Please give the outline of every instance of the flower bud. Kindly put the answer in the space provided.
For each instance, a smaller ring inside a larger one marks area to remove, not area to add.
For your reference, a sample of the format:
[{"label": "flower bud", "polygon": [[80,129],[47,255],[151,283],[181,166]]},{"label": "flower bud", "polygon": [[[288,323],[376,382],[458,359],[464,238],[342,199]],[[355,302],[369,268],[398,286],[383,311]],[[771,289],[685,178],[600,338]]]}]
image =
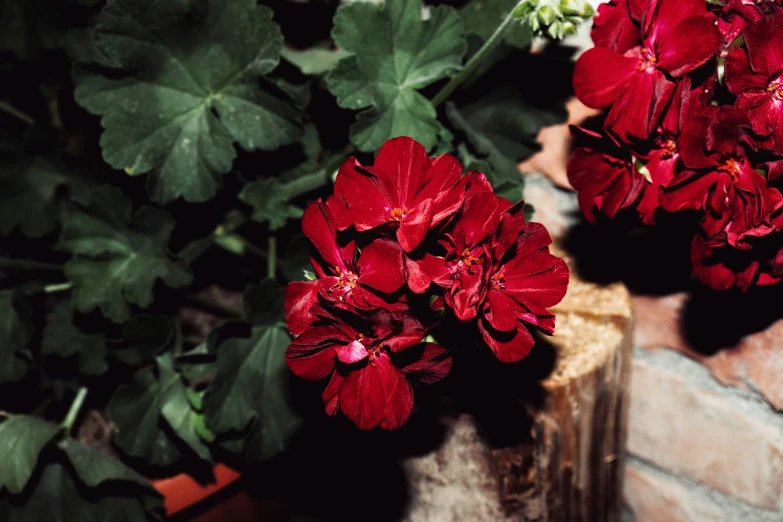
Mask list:
[{"label": "flower bud", "polygon": [[541,25],[546,27],[552,25],[556,19],[558,13],[549,5],[544,5],[538,8],[537,14],[537,18]]},{"label": "flower bud", "polygon": [[532,12],[538,7],[538,0],[528,0],[518,5],[512,12],[512,16],[515,18],[523,18],[527,16]]},{"label": "flower bud", "polygon": [[588,18],[594,14],[594,10],[591,4],[585,0],[560,0],[560,9],[563,14],[569,16],[576,16],[582,18]]},{"label": "flower bud", "polygon": [[564,20],[561,25],[564,35],[574,35],[577,33],[577,29],[578,29],[577,25],[572,22],[568,20]]}]

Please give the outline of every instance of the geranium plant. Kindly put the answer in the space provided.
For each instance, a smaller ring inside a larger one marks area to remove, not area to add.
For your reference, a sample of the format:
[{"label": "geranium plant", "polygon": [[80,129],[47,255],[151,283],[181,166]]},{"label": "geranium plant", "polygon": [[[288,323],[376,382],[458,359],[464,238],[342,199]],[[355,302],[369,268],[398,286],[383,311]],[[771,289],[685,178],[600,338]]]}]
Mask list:
[{"label": "geranium plant", "polygon": [[579,58],[572,78],[576,95],[588,106],[606,110],[603,116],[581,128],[572,128],[577,144],[569,163],[569,179],[579,193],[579,203],[587,219],[593,222],[633,213],[645,224],[654,225],[662,212],[696,211],[700,216],[699,229],[692,242],[691,257],[694,274],[708,286],[720,290],[774,284],[783,280],[783,202],[780,180],[783,152],[783,5],[778,1],[752,2],[741,0],[614,0],[599,7],[591,33],[595,46]]},{"label": "geranium plant", "polygon": [[[202,477],[218,461],[241,465],[274,458],[307,423],[290,400],[288,389],[305,379],[320,381],[327,414],[342,412],[360,428],[398,428],[414,411],[413,386],[442,380],[462,350],[477,350],[504,363],[522,360],[534,346],[532,332],[552,333],[556,321],[549,309],[565,295],[569,270],[549,251],[550,237],[542,225],[527,220],[517,163],[536,150],[535,135],[541,126],[563,121],[565,93],[540,100],[508,70],[525,65],[531,39],[569,35],[593,12],[583,0],[464,1],[458,8],[406,0],[342,5],[275,2],[271,8],[252,0],[8,0],[0,9],[0,324],[0,511],[4,520],[148,520],[162,517],[162,500],[146,479],[186,471]],[[438,343],[456,325],[473,337],[455,345]],[[108,435],[100,444],[89,443],[95,422]]]}]

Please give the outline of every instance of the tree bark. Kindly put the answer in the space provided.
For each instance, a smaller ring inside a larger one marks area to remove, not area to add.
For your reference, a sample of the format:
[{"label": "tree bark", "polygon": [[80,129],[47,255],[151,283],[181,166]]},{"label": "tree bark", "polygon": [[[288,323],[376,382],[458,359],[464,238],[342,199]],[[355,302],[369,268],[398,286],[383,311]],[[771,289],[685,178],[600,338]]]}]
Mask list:
[{"label": "tree bark", "polygon": [[492,447],[482,435],[482,427],[472,415],[463,413],[448,421],[446,438],[439,448],[427,455],[408,459],[405,466],[411,489],[412,503],[406,519],[411,522],[508,521],[512,520],[586,522],[619,521],[627,426],[628,386],[631,358],[633,318],[630,297],[623,285],[600,286],[584,282],[572,271],[568,295],[555,309],[557,323],[555,335],[547,339],[555,349],[556,357],[553,370],[542,382],[543,398],[536,406],[529,406],[531,438],[509,447]]}]

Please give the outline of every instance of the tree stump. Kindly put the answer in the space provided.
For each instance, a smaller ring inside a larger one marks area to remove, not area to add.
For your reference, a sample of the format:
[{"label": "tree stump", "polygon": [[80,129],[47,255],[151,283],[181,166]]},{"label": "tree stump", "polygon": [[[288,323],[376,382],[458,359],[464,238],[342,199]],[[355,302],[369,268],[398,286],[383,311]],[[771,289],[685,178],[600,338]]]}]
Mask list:
[{"label": "tree stump", "polygon": [[563,302],[554,308],[557,318],[556,334],[547,340],[556,348],[554,371],[541,383],[544,393],[543,402],[529,410],[532,423],[530,440],[512,447],[494,448],[485,442],[480,427],[470,414],[462,414],[448,421],[447,436],[433,453],[405,460],[405,470],[410,483],[411,505],[405,520],[412,522],[471,522],[525,520],[536,521],[619,521],[627,426],[628,386],[631,358],[633,317],[629,294],[622,285],[600,286],[582,281],[573,270],[573,263],[564,255],[572,270],[569,290]]}]

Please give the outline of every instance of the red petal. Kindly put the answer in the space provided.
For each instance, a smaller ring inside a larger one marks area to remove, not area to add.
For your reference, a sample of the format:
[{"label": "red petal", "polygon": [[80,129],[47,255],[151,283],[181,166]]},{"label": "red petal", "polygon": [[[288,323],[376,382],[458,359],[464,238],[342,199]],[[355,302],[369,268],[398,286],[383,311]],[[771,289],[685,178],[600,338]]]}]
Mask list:
[{"label": "red petal", "polygon": [[535,343],[534,339],[528,331],[524,327],[520,326],[513,332],[500,332],[494,331],[488,323],[482,320],[478,322],[479,329],[485,342],[501,362],[516,362],[527,356]]},{"label": "red petal", "polygon": [[368,351],[362,343],[358,341],[354,341],[349,344],[335,347],[338,359],[342,362],[350,364],[358,362],[368,357]]},{"label": "red petal", "polygon": [[650,0],[642,20],[642,31],[645,44],[649,49],[656,47],[656,43],[660,43],[681,21],[687,18],[706,14],[705,0]]},{"label": "red petal", "polygon": [[[698,16],[693,16],[683,20],[669,31],[661,34],[661,39],[654,50],[658,61],[658,66],[668,72],[671,76],[679,77],[694,70],[706,62],[716,54],[720,45],[720,34],[712,17]],[[699,35],[695,39],[693,35]]]},{"label": "red petal", "polygon": [[[309,205],[304,212],[302,220],[302,228],[304,233],[311,241],[324,259],[330,267],[337,267],[343,270],[347,270],[345,262],[342,255],[343,253],[337,244],[334,218],[326,205],[322,201],[318,200]],[[348,255],[352,256],[354,252],[346,252]]]},{"label": "red petal", "polygon": [[409,187],[409,194],[411,198],[408,202],[410,207],[418,204],[426,199],[435,198],[442,195],[442,193],[451,189],[460,181],[460,174],[463,169],[458,159],[448,154],[445,154],[432,159],[430,170],[427,174],[428,179],[426,184],[416,187]]},{"label": "red petal", "polygon": [[422,384],[432,384],[444,378],[450,371],[452,363],[452,358],[447,350],[438,344],[432,343],[422,343],[408,350],[404,354],[406,361],[400,366],[400,370],[411,382]]},{"label": "red petal", "polygon": [[[412,208],[420,201],[415,197],[433,178],[432,164],[424,147],[410,137],[398,137],[386,141],[379,151],[372,168],[365,169],[378,177],[389,192],[391,202],[395,203],[395,207],[401,208],[405,207]],[[445,175],[445,170],[448,159],[444,157],[443,162],[444,171],[437,171],[441,175]],[[458,172],[454,183],[458,180]]]},{"label": "red petal", "polygon": [[344,199],[349,209],[337,215],[337,229],[343,230],[353,225],[360,231],[371,229],[391,220],[391,210],[397,206],[397,193],[391,193],[377,177],[363,170],[359,170],[360,164],[353,158],[348,158],[339,171],[335,182],[334,193]]},{"label": "red petal", "polygon": [[507,200],[489,192],[473,194],[466,198],[458,223],[465,238],[465,245],[470,248],[478,244],[485,239],[498,227],[501,215],[511,207],[511,203]]},{"label": "red petal", "polygon": [[311,308],[318,302],[318,281],[310,281],[308,282],[290,282],[286,287],[284,293],[284,305],[286,317],[285,320],[290,332],[294,335],[298,335],[305,331],[309,325],[316,321],[316,316],[310,312]]},{"label": "red petal", "polygon": [[289,368],[300,377],[311,380],[317,380],[323,378],[334,370],[336,354],[334,346],[336,342],[350,343],[341,332],[332,326],[317,326],[310,328],[291,342],[285,353],[285,360]]},{"label": "red petal", "polygon": [[685,209],[699,209],[704,207],[708,196],[710,187],[718,181],[719,175],[713,172],[706,174],[690,171],[684,171],[674,178],[668,187],[662,189],[659,198],[662,208],[670,212],[674,212]]},{"label": "red petal", "polygon": [[338,397],[338,393],[339,387],[343,380],[343,376],[337,371],[334,371],[330,380],[322,395],[322,399],[325,405],[325,411],[330,416],[334,416],[337,412],[339,408]]},{"label": "red petal", "polygon": [[376,368],[384,389],[386,404],[386,417],[380,425],[381,428],[389,430],[399,428],[407,421],[412,411],[414,402],[412,387],[405,377],[391,362],[388,355],[384,353],[375,358]]},{"label": "red petal", "polygon": [[405,282],[403,266],[403,253],[399,244],[387,239],[377,239],[363,249],[357,264],[359,272],[359,283],[385,293],[392,293],[397,291]]},{"label": "red petal", "polygon": [[594,25],[590,34],[595,46],[609,49],[622,54],[626,51],[641,44],[641,38],[639,28],[631,18],[626,1],[620,0],[619,3],[603,3],[598,6],[597,13],[594,18]]},{"label": "red petal", "polygon": [[[347,374],[340,385],[338,392],[338,398],[340,409],[361,429],[370,429],[379,425],[386,418],[386,398],[382,381],[377,370],[377,361],[376,365],[368,364]],[[376,361],[382,357],[377,356]]]},{"label": "red petal", "polygon": [[618,0],[621,2],[627,2],[628,8],[629,13],[633,19],[637,21],[641,21],[647,9],[650,0]]},{"label": "red petal", "polygon": [[507,332],[514,330],[518,327],[517,313],[523,309],[515,300],[501,291],[490,290],[487,294],[487,299],[488,309],[484,312],[484,316],[495,330]]},{"label": "red petal", "polygon": [[749,90],[757,90],[762,92],[768,96],[766,89],[770,79],[767,75],[754,73],[751,69],[747,53],[744,48],[738,46],[731,49],[725,61],[725,79],[726,85],[731,93],[738,96]]},{"label": "red petal", "polygon": [[425,253],[420,259],[414,260],[406,257],[407,285],[415,293],[420,294],[426,292],[432,283],[436,284],[443,287],[450,287],[452,283],[450,278],[451,272],[444,258],[431,255]]},{"label": "red petal", "polygon": [[478,313],[477,307],[483,301],[483,297],[486,287],[486,283],[481,267],[476,267],[472,273],[465,273],[461,274],[457,283],[444,296],[447,303],[452,309],[458,319],[465,321],[474,319]]},{"label": "red petal", "polygon": [[432,200],[425,200],[424,202],[413,209],[403,218],[397,231],[396,236],[400,244],[406,252],[410,252],[416,249],[424,239],[428,232],[432,223]]},{"label": "red petal", "polygon": [[615,135],[624,139],[628,136],[646,139],[657,125],[664,110],[671,98],[676,88],[676,84],[667,79],[659,69],[655,69],[650,72],[637,73],[629,80],[627,90],[612,107],[606,121],[606,126],[612,130]]},{"label": "red petal", "polygon": [[774,15],[761,18],[747,27],[744,34],[745,42],[749,52],[751,66],[755,72],[764,74],[770,77],[779,74],[783,66],[783,12],[779,12]]},{"label": "red petal", "polygon": [[546,251],[540,251],[516,258],[503,267],[506,281],[506,291],[518,299],[522,298],[544,308],[554,306],[562,300],[566,292],[570,274],[565,262]]},{"label": "red petal", "polygon": [[394,334],[390,336],[384,336],[380,340],[393,352],[398,352],[411,347],[419,343],[426,334],[426,331],[418,320],[414,315],[407,313],[389,313],[381,311],[373,317],[377,325],[389,325]]},{"label": "red petal", "polygon": [[573,85],[576,96],[586,105],[593,108],[603,108],[615,103],[626,90],[630,79],[639,72],[637,70],[639,59],[631,57],[626,57],[608,49],[596,47],[588,50],[580,56],[575,65],[573,80]]}]

